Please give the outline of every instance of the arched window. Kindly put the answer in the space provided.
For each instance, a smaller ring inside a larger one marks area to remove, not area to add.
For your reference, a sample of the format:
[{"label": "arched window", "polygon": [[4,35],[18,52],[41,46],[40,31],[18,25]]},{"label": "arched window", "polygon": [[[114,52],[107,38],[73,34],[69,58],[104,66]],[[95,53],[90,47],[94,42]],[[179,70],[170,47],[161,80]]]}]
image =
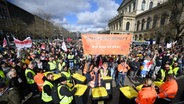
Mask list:
[{"label": "arched window", "polygon": [[131,5],[129,5],[129,12],[131,12]]},{"label": "arched window", "polygon": [[141,30],[145,29],[144,28],[145,20],[143,18],[142,21]]},{"label": "arched window", "polygon": [[137,2],[134,2],[133,5],[133,10],[135,10],[135,6],[136,4],[135,3]]},{"label": "arched window", "polygon": [[151,28],[150,27],[151,18],[149,17],[148,16],[146,28],[147,29]]},{"label": "arched window", "polygon": [[137,21],[137,32],[139,29],[140,21]]},{"label": "arched window", "polygon": [[151,1],[149,5],[149,9],[151,9],[153,6],[153,2]]},{"label": "arched window", "polygon": [[146,2],[145,0],[142,1],[141,10],[145,10],[145,6]]},{"label": "arched window", "polygon": [[139,40],[142,40],[142,34],[139,35]]},{"label": "arched window", "polygon": [[134,38],[135,38],[135,42],[136,41],[138,37],[137,36],[136,34]]},{"label": "arched window", "polygon": [[156,14],[153,19],[153,23],[152,28],[155,28],[157,24],[158,18],[158,16]]},{"label": "arched window", "polygon": [[130,23],[131,22],[127,22],[126,25],[126,31],[129,31]]},{"label": "arched window", "polygon": [[161,19],[160,24],[163,25],[164,25],[167,17],[167,14],[165,12],[161,17]]}]

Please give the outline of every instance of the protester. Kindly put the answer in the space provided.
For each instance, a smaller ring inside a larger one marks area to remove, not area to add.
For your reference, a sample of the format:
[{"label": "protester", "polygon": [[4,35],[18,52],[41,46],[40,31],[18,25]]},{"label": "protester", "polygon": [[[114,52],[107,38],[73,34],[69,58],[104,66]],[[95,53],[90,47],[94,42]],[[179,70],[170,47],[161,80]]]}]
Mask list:
[{"label": "protester", "polygon": [[118,87],[120,83],[123,87],[124,85],[124,80],[129,69],[130,69],[129,65],[126,64],[125,60],[121,60],[123,61],[118,65],[118,76],[117,83],[116,83]]},{"label": "protester", "polygon": [[130,77],[133,81],[134,80],[136,76],[138,71],[139,71],[140,67],[139,57],[136,57],[135,60],[130,63]]},{"label": "protester", "polygon": [[71,104],[73,100],[73,96],[77,90],[77,88],[74,88],[73,90],[69,88],[66,84],[67,83],[67,79],[65,77],[61,77],[60,80],[60,82],[58,86],[59,98],[61,99],[60,104]]},{"label": "protester", "polygon": [[36,75],[33,69],[34,67],[32,63],[30,61],[30,64],[29,64],[27,69],[25,71],[25,75],[27,82],[28,86],[30,90],[33,94],[33,96],[37,94],[38,94],[38,88],[34,80],[34,76]]},{"label": "protester", "polygon": [[166,79],[165,83],[162,84],[159,89],[158,98],[156,102],[156,104],[170,104],[175,97],[178,91],[178,85],[175,79],[173,74],[168,74],[166,78]]},{"label": "protester", "polygon": [[136,99],[135,100],[137,104],[154,104],[155,101],[157,97],[157,93],[156,92],[153,83],[152,85],[152,80],[148,78],[146,79],[145,80],[143,86],[141,90],[140,92],[139,90],[139,92]]},{"label": "protester", "polygon": [[46,76],[46,80],[45,80],[43,85],[42,94],[41,98],[44,103],[45,104],[54,104],[52,100],[51,91],[51,90],[54,85],[53,79],[54,81],[54,75],[52,73],[48,73]]},{"label": "protester", "polygon": [[166,64],[164,69],[162,69],[158,72],[157,79],[157,80],[162,82],[166,80],[166,76],[169,74],[173,74],[173,72],[170,68],[169,64]]}]

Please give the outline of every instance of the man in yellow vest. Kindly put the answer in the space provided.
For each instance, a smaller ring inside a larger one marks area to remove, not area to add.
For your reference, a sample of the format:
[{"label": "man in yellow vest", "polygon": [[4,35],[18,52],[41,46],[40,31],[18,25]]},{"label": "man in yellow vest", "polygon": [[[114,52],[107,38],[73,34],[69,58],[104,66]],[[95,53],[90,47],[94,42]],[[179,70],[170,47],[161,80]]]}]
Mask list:
[{"label": "man in yellow vest", "polygon": [[25,74],[26,80],[29,86],[30,91],[34,94],[32,95],[34,95],[38,94],[38,88],[34,80],[34,76],[36,75],[34,71],[33,70],[34,66],[31,61],[30,64],[29,64],[27,69],[25,70]]},{"label": "man in yellow vest", "polygon": [[63,59],[60,59],[59,62],[58,66],[59,72],[61,72],[66,64]]},{"label": "man in yellow vest", "polygon": [[61,100],[59,104],[72,104],[73,98],[73,96],[77,90],[77,88],[74,88],[73,90],[69,88],[66,84],[67,84],[67,80],[66,77],[61,77],[60,80],[60,82],[58,86],[58,93],[59,97]]},{"label": "man in yellow vest", "polygon": [[173,70],[171,70],[169,64],[166,64],[164,69],[162,69],[158,72],[157,79],[158,81],[162,81],[162,82],[166,80],[166,76],[169,74],[173,74]]},{"label": "man in yellow vest", "polygon": [[170,66],[170,69],[174,72],[172,73],[176,76],[179,76],[181,73],[179,69],[178,62],[174,62],[173,65]]},{"label": "man in yellow vest", "polygon": [[66,78],[68,83],[69,82],[71,81],[71,75],[70,71],[67,66],[68,65],[64,66],[62,71],[61,72],[61,76],[67,77]]},{"label": "man in yellow vest", "polygon": [[71,51],[70,54],[69,52],[67,59],[68,57],[69,68],[73,68],[74,66],[74,53],[73,55]]},{"label": "man in yellow vest", "polygon": [[50,58],[49,56],[49,60],[47,70],[48,68],[50,72],[51,70],[51,72],[56,73],[56,61],[54,61],[54,57],[52,55]]},{"label": "man in yellow vest", "polygon": [[41,98],[44,103],[45,104],[54,104],[52,101],[51,90],[54,85],[53,86],[54,76],[52,73],[48,73],[46,76],[46,79],[43,85],[42,94]]}]

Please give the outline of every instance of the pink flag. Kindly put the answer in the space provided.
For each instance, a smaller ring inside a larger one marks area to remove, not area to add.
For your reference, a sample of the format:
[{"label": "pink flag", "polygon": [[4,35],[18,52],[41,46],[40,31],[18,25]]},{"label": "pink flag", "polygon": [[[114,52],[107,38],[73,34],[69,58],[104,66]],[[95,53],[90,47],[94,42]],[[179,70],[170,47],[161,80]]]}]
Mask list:
[{"label": "pink flag", "polygon": [[7,46],[7,42],[5,38],[4,37],[3,43],[3,47]]},{"label": "pink flag", "polygon": [[32,47],[32,41],[30,37],[27,37],[25,40],[21,41],[15,38],[14,37],[14,42],[17,48],[26,48],[24,47],[28,48]]},{"label": "pink flag", "polygon": [[42,42],[41,49],[45,49],[45,44],[43,43]]}]

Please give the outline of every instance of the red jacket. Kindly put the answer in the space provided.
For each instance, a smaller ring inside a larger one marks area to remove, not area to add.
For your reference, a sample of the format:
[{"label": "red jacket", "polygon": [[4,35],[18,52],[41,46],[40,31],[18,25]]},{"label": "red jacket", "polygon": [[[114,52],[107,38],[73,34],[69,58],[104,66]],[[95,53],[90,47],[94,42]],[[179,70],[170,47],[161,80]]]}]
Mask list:
[{"label": "red jacket", "polygon": [[172,79],[173,80],[167,81],[160,86],[160,90],[158,91],[161,93],[158,94],[158,98],[170,98],[171,99],[175,98],[176,95],[178,90],[178,86],[176,80]]},{"label": "red jacket", "polygon": [[155,90],[156,89],[154,89],[151,87],[144,87],[140,90],[142,91],[139,91],[137,98],[135,100],[137,104],[154,104],[155,100],[156,100],[157,94]]}]

